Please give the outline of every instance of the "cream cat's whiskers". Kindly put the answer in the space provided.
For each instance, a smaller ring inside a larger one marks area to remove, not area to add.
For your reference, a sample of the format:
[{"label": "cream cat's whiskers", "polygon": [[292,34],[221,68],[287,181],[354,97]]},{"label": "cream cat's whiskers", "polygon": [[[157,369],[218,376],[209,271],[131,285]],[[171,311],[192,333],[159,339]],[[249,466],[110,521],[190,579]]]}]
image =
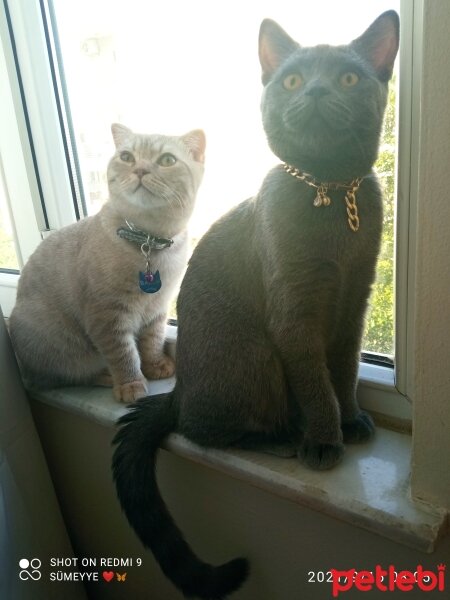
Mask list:
[{"label": "cream cat's whiskers", "polygon": [[[112,382],[116,399],[125,402],[131,402],[147,394],[146,379],[159,379],[174,374],[174,362],[163,351],[166,316],[169,304],[184,269],[188,247],[187,222],[194,205],[196,192],[203,176],[204,133],[197,130],[179,138],[157,135],[137,135],[121,125],[112,125],[116,151],[108,166],[107,174],[109,198],[98,214],[86,218],[53,234],[40,245],[22,271],[17,296],[17,302],[11,316],[11,334],[26,384],[35,389],[62,385]],[[144,255],[132,240],[118,238],[113,245],[110,237],[116,235],[119,224],[126,223],[131,217],[138,223],[153,223],[154,230],[145,231],[151,237],[175,237],[177,241]],[[186,168],[162,168],[157,161],[164,152],[178,156]],[[152,172],[139,177],[139,172],[134,172],[141,164]],[[192,178],[185,175],[190,170],[196,184],[192,189]]]},{"label": "cream cat's whiskers", "polygon": [[167,184],[163,181],[155,176],[152,180],[150,185],[144,186],[148,188],[152,187],[157,188],[157,193],[160,198],[165,201],[169,209],[171,209],[172,215],[175,216],[180,208],[184,213],[185,206],[182,193],[181,195],[176,189],[168,188]]},{"label": "cream cat's whiskers", "polygon": [[133,181],[133,176],[132,178],[131,174],[127,176],[126,177],[119,180],[118,183],[120,186],[121,190],[125,190]]}]

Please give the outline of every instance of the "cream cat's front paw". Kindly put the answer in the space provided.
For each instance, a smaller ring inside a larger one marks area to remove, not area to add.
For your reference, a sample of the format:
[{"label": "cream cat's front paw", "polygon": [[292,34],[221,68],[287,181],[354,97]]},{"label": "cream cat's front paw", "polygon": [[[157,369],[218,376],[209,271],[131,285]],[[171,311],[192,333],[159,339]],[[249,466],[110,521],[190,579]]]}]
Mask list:
[{"label": "cream cat's front paw", "polygon": [[137,381],[128,382],[124,384],[120,385],[115,385],[113,389],[114,397],[120,402],[127,403],[131,403],[139,399],[148,395],[148,393],[145,382],[142,380],[135,380]]},{"label": "cream cat's front paw", "polygon": [[141,369],[145,377],[150,380],[154,380],[167,378],[171,376],[175,373],[175,363],[173,359],[167,355],[163,355],[160,359],[156,361],[147,359],[142,359]]}]

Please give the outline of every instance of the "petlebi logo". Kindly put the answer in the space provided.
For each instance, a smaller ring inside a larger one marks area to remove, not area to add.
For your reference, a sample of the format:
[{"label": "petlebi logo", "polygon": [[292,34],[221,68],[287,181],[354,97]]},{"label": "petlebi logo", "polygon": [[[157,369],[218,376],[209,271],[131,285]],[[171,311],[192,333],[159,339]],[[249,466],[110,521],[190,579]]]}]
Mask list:
[{"label": "petlebi logo", "polygon": [[41,568],[41,562],[38,558],[34,558],[30,560],[24,558],[19,561],[20,572],[19,570],[19,578],[24,581],[31,580],[38,581],[41,577],[40,566]]},{"label": "petlebi logo", "polygon": [[353,569],[342,571],[335,569],[330,569],[332,588],[332,594],[333,598],[338,597],[341,593],[346,592],[354,587],[360,591],[364,592],[376,589],[382,592],[397,592],[395,591],[408,592],[416,588],[423,592],[430,592],[435,590],[441,592],[445,591],[445,576],[446,564],[437,564],[437,572],[424,569],[422,565],[418,565],[414,572],[407,570],[397,571],[393,565],[384,568],[380,565],[376,565],[375,572],[371,571],[357,571]]}]

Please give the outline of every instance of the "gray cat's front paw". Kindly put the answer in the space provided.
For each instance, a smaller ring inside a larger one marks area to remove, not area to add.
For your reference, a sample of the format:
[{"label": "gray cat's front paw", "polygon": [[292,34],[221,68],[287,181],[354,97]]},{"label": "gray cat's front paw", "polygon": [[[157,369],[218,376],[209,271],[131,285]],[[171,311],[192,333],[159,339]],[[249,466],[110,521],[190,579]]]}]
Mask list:
[{"label": "gray cat's front paw", "polygon": [[316,470],[326,470],[331,468],[338,464],[342,459],[345,449],[343,444],[339,443],[319,443],[307,437],[306,436],[297,453],[298,458],[307,466]]},{"label": "gray cat's front paw", "polygon": [[297,452],[297,447],[293,444],[288,443],[284,444],[276,444],[272,444],[262,445],[260,451],[264,453],[276,456],[282,458],[292,458],[296,456]]},{"label": "gray cat's front paw", "polygon": [[372,438],[375,433],[375,426],[372,419],[369,414],[362,412],[352,421],[341,424],[344,442],[347,443],[355,443],[364,442]]}]

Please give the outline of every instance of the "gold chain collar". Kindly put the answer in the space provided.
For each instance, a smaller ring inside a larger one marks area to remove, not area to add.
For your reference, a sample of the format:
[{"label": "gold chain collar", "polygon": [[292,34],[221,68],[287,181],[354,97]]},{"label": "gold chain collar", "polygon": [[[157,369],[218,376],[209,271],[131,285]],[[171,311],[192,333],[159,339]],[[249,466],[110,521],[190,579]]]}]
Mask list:
[{"label": "gold chain collar", "polygon": [[313,188],[317,189],[317,193],[313,203],[315,207],[328,206],[331,204],[331,199],[328,195],[328,190],[337,190],[342,189],[346,190],[345,200],[349,227],[353,232],[357,232],[359,228],[359,220],[358,211],[356,203],[356,195],[363,178],[356,178],[349,183],[327,182],[318,182],[312,175],[305,173],[290,165],[284,163],[283,167],[285,172],[302,181]]}]

